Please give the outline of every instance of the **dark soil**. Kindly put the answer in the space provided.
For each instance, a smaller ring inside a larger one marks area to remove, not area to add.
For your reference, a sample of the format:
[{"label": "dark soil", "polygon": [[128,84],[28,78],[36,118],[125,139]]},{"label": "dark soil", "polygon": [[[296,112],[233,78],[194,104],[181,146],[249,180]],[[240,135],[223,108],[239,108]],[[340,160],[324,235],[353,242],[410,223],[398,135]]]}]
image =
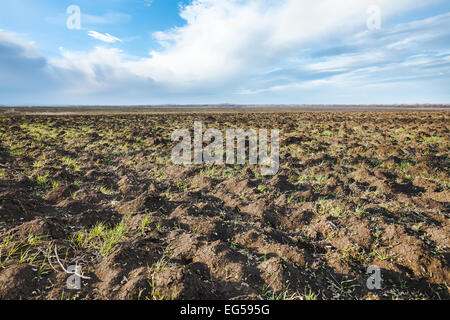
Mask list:
[{"label": "dark soil", "polygon": [[[0,115],[0,299],[449,299],[450,269],[449,113],[443,112],[342,112],[165,114],[44,116],[18,115]],[[204,126],[224,131],[229,128],[279,128],[281,132],[281,166],[277,176],[261,177],[259,167],[251,165],[211,166],[179,166],[171,163],[171,133],[178,128],[193,130],[193,120],[202,120]],[[81,290],[67,290],[68,266],[80,265],[83,276]],[[382,273],[382,289],[370,291],[366,286],[368,266],[378,266]]]}]

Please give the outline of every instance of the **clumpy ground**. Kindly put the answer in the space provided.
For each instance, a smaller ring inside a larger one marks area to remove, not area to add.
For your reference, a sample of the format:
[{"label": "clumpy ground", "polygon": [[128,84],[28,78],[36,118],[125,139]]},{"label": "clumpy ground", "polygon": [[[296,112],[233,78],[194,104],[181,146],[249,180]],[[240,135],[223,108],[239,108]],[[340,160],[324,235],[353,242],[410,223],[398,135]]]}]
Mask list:
[{"label": "clumpy ground", "polygon": [[[132,115],[0,116],[0,299],[449,299],[450,260],[449,185],[449,112],[299,112],[295,113],[233,113]],[[223,131],[229,128],[280,129],[281,147],[280,170],[276,176],[261,176],[259,167],[251,165],[191,166],[174,165],[171,161],[171,133],[178,128],[193,129],[194,120],[202,120],[205,128],[216,128]],[[65,269],[72,265],[81,265],[83,276],[81,290],[67,290]],[[370,291],[366,286],[368,266],[378,266],[382,273],[382,289]]]}]

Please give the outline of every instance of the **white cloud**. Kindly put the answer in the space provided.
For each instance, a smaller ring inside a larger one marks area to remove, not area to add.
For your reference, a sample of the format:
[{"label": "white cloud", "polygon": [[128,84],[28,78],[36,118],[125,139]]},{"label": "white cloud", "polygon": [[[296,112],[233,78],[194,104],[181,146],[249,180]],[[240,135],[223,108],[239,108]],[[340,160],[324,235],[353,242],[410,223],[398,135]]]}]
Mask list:
[{"label": "white cloud", "polygon": [[40,58],[41,56],[37,49],[35,47],[34,43],[30,42],[22,41],[24,40],[19,39],[20,35],[15,33],[9,32],[3,31],[5,30],[0,29],[0,44],[11,49],[14,48],[20,48],[20,55],[29,59]]},{"label": "white cloud", "polygon": [[[150,57],[127,63],[127,67],[135,73],[144,77],[151,77],[157,81],[168,85],[187,89],[200,86],[222,86],[261,72],[265,68],[272,69],[273,65],[298,54],[306,48],[325,41],[333,36],[345,35],[360,30],[366,30],[367,9],[373,0],[333,0],[311,1],[285,0],[276,1],[270,0],[196,0],[182,8],[180,15],[186,21],[186,25],[162,32],[156,32],[152,35],[164,46],[162,50],[150,52]],[[376,1],[382,9],[383,18],[386,19],[395,14],[423,5],[412,0],[402,0],[396,1],[380,0]]]},{"label": "white cloud", "polygon": [[122,40],[109,34],[109,33],[104,34],[94,31],[89,31],[88,34],[91,37],[104,42],[109,43],[122,42]]}]

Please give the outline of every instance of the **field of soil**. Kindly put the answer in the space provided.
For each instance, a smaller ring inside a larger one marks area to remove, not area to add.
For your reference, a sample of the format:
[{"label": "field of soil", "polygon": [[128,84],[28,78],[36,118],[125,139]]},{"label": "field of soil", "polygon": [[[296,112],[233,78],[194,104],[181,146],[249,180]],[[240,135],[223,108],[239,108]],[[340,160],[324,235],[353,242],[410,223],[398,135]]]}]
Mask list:
[{"label": "field of soil", "polygon": [[[387,112],[193,113],[90,115],[32,115],[10,114],[0,115],[0,299],[392,299],[450,299],[450,190],[449,174],[450,112]],[[231,128],[280,129],[281,147],[280,170],[276,176],[262,176],[257,165],[175,165],[171,163],[172,132],[179,127],[193,131],[194,120],[201,120],[205,129],[209,127],[224,131]],[[366,269],[371,266],[382,268],[382,289],[368,290]],[[74,265],[81,266],[82,280],[81,290],[68,290],[66,282]]]}]

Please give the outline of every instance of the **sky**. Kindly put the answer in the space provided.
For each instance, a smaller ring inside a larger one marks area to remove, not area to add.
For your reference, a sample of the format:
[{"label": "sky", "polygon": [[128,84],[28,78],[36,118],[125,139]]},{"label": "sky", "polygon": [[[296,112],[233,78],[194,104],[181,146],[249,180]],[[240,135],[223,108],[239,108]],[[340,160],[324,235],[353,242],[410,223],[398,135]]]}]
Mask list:
[{"label": "sky", "polygon": [[15,0],[0,2],[0,105],[143,105],[176,104],[384,104],[450,103],[450,1],[446,0],[222,0]]}]

